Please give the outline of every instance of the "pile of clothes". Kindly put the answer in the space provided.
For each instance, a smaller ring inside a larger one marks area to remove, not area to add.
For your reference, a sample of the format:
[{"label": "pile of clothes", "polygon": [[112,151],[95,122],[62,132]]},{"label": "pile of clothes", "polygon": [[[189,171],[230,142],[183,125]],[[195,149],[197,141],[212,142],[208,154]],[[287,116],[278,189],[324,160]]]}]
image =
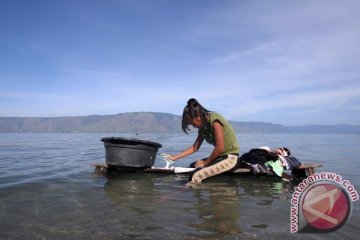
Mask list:
[{"label": "pile of clothes", "polygon": [[267,146],[263,146],[261,147],[252,149],[248,152],[240,156],[239,161],[240,159],[240,167],[245,167],[250,168],[254,175],[268,174],[269,170],[273,172],[278,176],[286,179],[284,172],[284,169],[288,170],[292,170],[296,169],[300,167],[302,163],[295,157],[291,153],[289,149],[285,147],[282,147],[271,149]]}]

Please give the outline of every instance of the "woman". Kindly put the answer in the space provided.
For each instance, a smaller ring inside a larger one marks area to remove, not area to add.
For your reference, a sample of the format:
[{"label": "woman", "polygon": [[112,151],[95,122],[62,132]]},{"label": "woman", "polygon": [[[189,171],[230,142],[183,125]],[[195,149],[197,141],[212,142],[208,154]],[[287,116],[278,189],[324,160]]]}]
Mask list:
[{"label": "woman", "polygon": [[197,100],[192,98],[187,103],[184,109],[182,117],[182,128],[185,133],[188,134],[189,124],[198,129],[198,135],[193,145],[176,155],[167,155],[167,159],[172,160],[178,160],[194,153],[200,148],[204,140],[210,144],[214,145],[214,149],[208,157],[197,161],[192,164],[192,167],[196,167],[198,170],[191,176],[191,184],[196,184],[200,183],[205,179],[212,176],[232,170],[237,166],[239,151],[239,145],[233,128],[225,118],[216,112],[209,111],[202,106]]}]

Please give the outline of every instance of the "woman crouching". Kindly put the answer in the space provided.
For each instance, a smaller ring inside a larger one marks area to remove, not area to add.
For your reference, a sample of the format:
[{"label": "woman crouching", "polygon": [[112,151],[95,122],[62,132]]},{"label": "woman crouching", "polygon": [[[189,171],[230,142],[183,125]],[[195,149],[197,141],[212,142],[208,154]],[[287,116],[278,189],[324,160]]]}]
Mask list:
[{"label": "woman crouching", "polygon": [[191,167],[197,167],[196,171],[192,174],[191,179],[187,186],[201,183],[205,179],[209,177],[223,173],[232,171],[236,169],[238,161],[239,150],[239,146],[235,132],[229,122],[221,115],[215,112],[206,110],[197,100],[192,98],[187,103],[184,109],[182,117],[182,129],[187,135],[189,130],[189,125],[192,125],[193,127],[198,129],[198,135],[193,145],[176,155],[167,155],[167,159],[172,160],[177,160],[190,155],[198,151],[204,140],[210,144],[214,145],[214,149],[208,157],[197,161],[191,164]]}]

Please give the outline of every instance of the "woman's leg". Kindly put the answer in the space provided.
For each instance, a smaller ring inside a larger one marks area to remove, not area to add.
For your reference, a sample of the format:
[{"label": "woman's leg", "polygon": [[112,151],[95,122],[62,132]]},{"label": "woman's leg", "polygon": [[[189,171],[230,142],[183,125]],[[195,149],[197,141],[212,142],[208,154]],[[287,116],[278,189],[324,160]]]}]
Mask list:
[{"label": "woman's leg", "polygon": [[228,155],[228,158],[225,159],[215,164],[204,168],[199,170],[193,174],[193,175],[190,182],[192,184],[198,184],[202,182],[205,179],[209,177],[217,175],[223,173],[233,170],[237,166],[238,160],[238,156],[232,155]]}]

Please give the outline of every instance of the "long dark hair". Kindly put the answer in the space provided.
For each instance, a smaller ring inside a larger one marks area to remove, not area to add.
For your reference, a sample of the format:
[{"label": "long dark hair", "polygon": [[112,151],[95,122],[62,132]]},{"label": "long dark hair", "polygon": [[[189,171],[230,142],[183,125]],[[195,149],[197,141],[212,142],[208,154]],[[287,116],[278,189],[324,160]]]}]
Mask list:
[{"label": "long dark hair", "polygon": [[200,104],[196,99],[192,98],[190,99],[189,99],[183,111],[182,120],[182,129],[187,135],[188,133],[189,127],[191,120],[199,116],[203,120],[201,121],[205,121],[207,118],[209,111]]}]

